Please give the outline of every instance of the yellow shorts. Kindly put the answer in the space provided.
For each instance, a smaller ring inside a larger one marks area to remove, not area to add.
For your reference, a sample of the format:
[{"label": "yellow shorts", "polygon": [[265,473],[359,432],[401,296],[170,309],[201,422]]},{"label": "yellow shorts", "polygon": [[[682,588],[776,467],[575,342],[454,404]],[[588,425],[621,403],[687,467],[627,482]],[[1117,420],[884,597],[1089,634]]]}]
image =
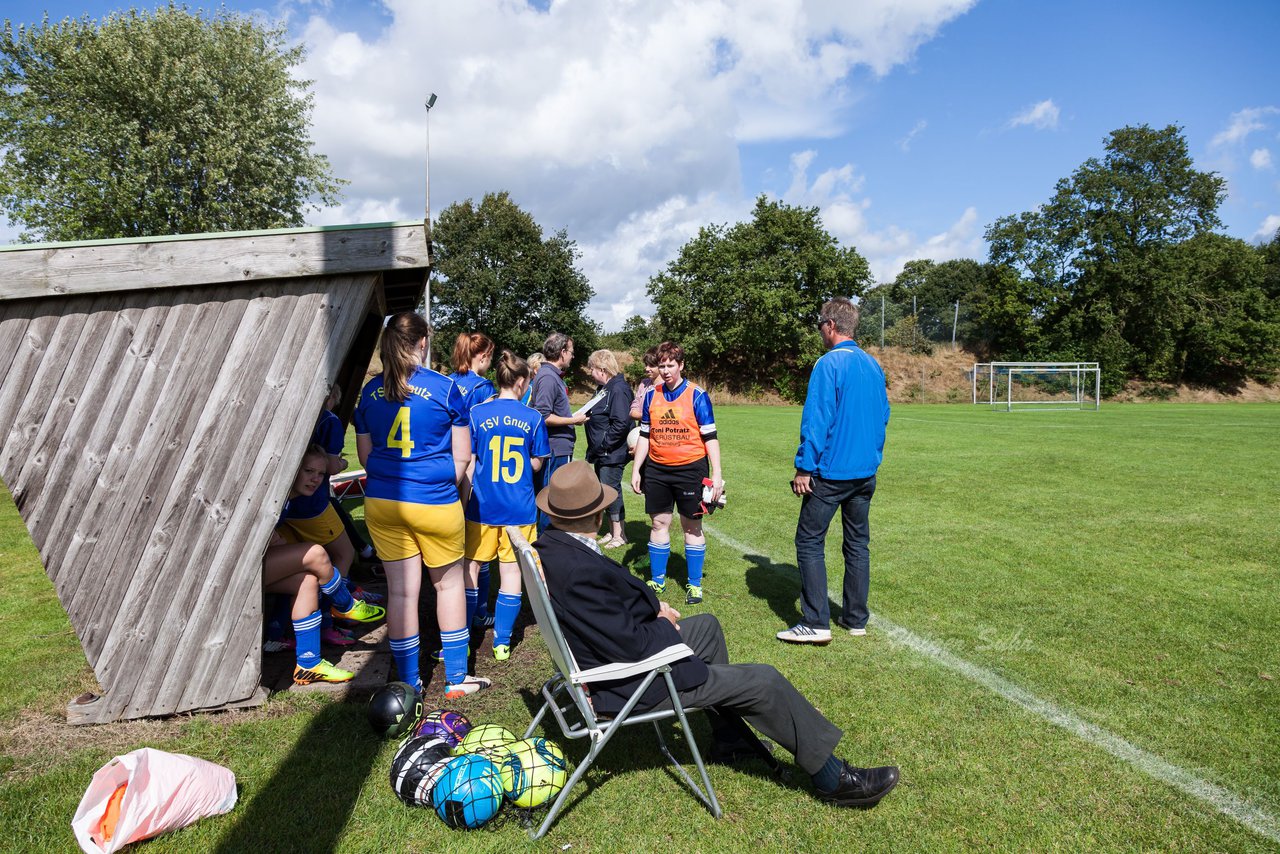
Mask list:
[{"label": "yellow shorts", "polygon": [[446,566],[463,557],[465,537],[464,516],[461,501],[440,505],[429,505],[366,497],[364,505],[366,525],[378,555],[384,561],[404,560],[420,553],[425,564],[430,567]]},{"label": "yellow shorts", "polygon": [[[516,563],[516,556],[504,526],[488,525],[466,520],[465,554],[467,558],[483,562],[493,560],[495,555],[501,563]],[[537,538],[536,524],[515,526],[530,544]]]},{"label": "yellow shorts", "polygon": [[340,537],[345,530],[340,517],[330,503],[319,516],[306,519],[287,519],[281,527],[291,529],[292,538],[286,534],[286,539],[296,542],[312,542],[321,545],[328,545]]}]

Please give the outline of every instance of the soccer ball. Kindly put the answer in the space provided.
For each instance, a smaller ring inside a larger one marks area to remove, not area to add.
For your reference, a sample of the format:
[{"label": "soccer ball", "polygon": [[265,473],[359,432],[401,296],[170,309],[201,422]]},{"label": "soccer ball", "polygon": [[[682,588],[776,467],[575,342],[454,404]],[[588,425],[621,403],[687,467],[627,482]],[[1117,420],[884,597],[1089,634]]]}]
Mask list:
[{"label": "soccer ball", "polygon": [[472,728],[472,724],[465,716],[458,712],[444,709],[438,709],[423,716],[415,731],[415,735],[420,736],[432,735],[447,740],[451,746],[456,746],[468,733]]},{"label": "soccer ball", "polygon": [[411,806],[430,806],[432,789],[447,760],[452,757],[451,746],[445,739],[432,737],[410,737],[398,748],[390,767],[390,783],[395,794],[405,803]]},{"label": "soccer ball", "polygon": [[454,751],[456,755],[477,752],[480,748],[505,745],[515,742],[516,738],[510,731],[496,724],[483,724],[472,728],[458,744]]},{"label": "soccer ball", "polygon": [[507,788],[508,796],[516,806],[526,808],[540,806],[559,792],[567,780],[567,762],[561,749],[555,743],[541,737],[535,737],[510,745],[512,782]]},{"label": "soccer ball", "polygon": [[417,697],[413,687],[403,682],[390,682],[378,690],[370,700],[367,712],[369,722],[376,733],[386,738],[393,738],[402,735],[410,730],[422,712],[421,702]]},{"label": "soccer ball", "polygon": [[634,427],[628,434],[626,439],[627,447],[630,453],[634,454],[636,447],[637,447],[640,433],[640,427]]},{"label": "soccer ball", "polygon": [[432,802],[438,816],[450,827],[472,829],[482,826],[496,815],[502,804],[504,790],[499,769],[489,760],[480,755],[468,754],[449,759],[436,781],[432,793]]},{"label": "soccer ball", "polygon": [[477,749],[474,753],[490,760],[499,769],[505,794],[511,795],[522,776],[520,760],[512,753],[512,749],[517,742],[507,744],[487,746]]}]

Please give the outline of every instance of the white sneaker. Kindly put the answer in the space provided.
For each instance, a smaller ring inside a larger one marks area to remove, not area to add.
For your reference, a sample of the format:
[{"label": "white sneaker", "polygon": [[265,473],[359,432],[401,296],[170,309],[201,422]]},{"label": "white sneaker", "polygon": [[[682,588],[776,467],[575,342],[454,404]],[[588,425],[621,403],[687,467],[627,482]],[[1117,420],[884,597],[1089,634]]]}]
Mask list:
[{"label": "white sneaker", "polygon": [[776,634],[777,639],[790,643],[799,644],[808,644],[820,646],[825,646],[831,642],[832,636],[829,629],[816,629],[800,623]]},{"label": "white sneaker", "polygon": [[842,629],[846,629],[851,636],[858,637],[867,636],[867,630],[865,627],[859,628],[855,628],[848,625],[843,620],[837,619],[836,622]]}]

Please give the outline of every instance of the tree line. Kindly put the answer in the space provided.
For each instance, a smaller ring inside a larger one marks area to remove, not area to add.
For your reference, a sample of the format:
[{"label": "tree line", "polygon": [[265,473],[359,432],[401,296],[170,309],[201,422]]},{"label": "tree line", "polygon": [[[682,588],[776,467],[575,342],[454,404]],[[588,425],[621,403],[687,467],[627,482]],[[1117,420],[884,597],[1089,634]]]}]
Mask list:
[{"label": "tree line", "polygon": [[[981,360],[1100,361],[1105,394],[1118,392],[1129,378],[1237,389],[1248,379],[1271,383],[1280,367],[1280,231],[1260,247],[1220,233],[1218,210],[1225,196],[1225,180],[1214,173],[1196,170],[1180,127],[1125,127],[1108,134],[1101,158],[1091,158],[1056,184],[1052,197],[1032,211],[1001,217],[987,228],[988,260],[911,260],[893,282],[873,286],[864,261],[853,248],[841,249],[821,225],[817,209],[796,208],[761,197],[748,224],[704,228],[647,287],[657,311],[649,321],[634,317],[623,329],[623,338],[634,347],[669,333],[687,339],[711,367],[705,375],[731,384],[770,385],[793,399],[802,393],[796,378],[821,354],[818,337],[809,321],[824,299],[839,295],[948,308],[958,302],[967,307],[955,333]],[[928,339],[917,327],[921,319],[908,314],[888,334],[888,342],[908,346]],[[879,328],[861,330],[862,343],[879,343]]]},{"label": "tree line", "polygon": [[[956,335],[981,359],[1099,361],[1106,393],[1115,393],[1130,378],[1233,389],[1249,379],[1271,382],[1280,368],[1280,232],[1260,247],[1222,234],[1218,211],[1226,192],[1223,177],[1196,169],[1180,127],[1119,128],[1036,209],[1000,217],[986,229],[987,260],[911,260],[893,282],[875,283],[864,257],[826,232],[819,210],[759,197],[747,222],[705,225],[646,286],[655,312],[627,319],[621,331],[605,335],[584,313],[595,293],[579,267],[580,252],[563,228],[548,234],[503,191],[448,206],[431,231],[436,254],[430,296],[437,359],[446,360],[455,332],[477,329],[521,355],[534,352],[552,329],[573,335],[581,360],[601,343],[637,354],[666,337],[682,341],[695,375],[742,391],[773,390],[801,400],[809,368],[823,352],[815,324],[820,305],[834,295],[938,307],[964,304]],[[303,60],[302,48],[287,46],[284,32],[224,9],[209,15],[172,4],[157,10],[16,26],[7,20],[0,35],[0,209],[23,228],[22,240],[73,240],[298,226],[309,208],[336,203],[341,185],[323,155],[311,151],[311,86],[290,73]],[[897,319],[886,340],[907,347],[926,347],[934,320],[912,314]],[[863,344],[879,343],[879,328],[862,331]]]},{"label": "tree line", "polygon": [[[1098,361],[1105,394],[1117,393],[1129,379],[1238,389],[1248,378],[1270,383],[1280,368],[1280,233],[1259,247],[1222,234],[1217,212],[1225,195],[1225,181],[1215,173],[1196,170],[1180,127],[1119,129],[1107,136],[1101,158],[1091,158],[1057,184],[1050,199],[1033,210],[999,218],[985,230],[990,252],[987,261],[914,259],[892,282],[875,284],[864,257],[826,232],[818,208],[794,206],[761,195],[748,222],[705,225],[646,286],[655,313],[628,318],[620,332],[604,335],[581,316],[592,290],[575,265],[578,251],[562,230],[543,240],[539,228],[502,192],[452,206],[443,213],[435,231],[439,259],[433,313],[449,331],[478,327],[496,338],[536,349],[536,336],[554,326],[581,337],[583,354],[597,341],[637,355],[666,337],[681,341],[697,376],[744,392],[773,390],[794,401],[803,398],[808,370],[824,350],[815,325],[820,304],[834,296],[941,307],[966,306],[955,335],[981,360]],[[907,314],[888,331],[887,342],[908,347],[927,346],[926,319]],[[863,328],[859,337],[864,346],[879,343],[880,329]]]}]

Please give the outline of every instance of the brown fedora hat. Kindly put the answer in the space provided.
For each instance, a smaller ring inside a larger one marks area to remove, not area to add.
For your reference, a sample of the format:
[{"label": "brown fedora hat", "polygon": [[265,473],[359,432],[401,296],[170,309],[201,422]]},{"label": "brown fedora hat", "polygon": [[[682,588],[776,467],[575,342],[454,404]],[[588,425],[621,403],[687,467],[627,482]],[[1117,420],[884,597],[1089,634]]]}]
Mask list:
[{"label": "brown fedora hat", "polygon": [[552,516],[567,519],[578,519],[587,517],[607,507],[616,500],[618,493],[614,488],[600,483],[591,465],[583,460],[577,460],[566,464],[556,470],[551,477],[549,485],[540,491],[536,498],[537,507]]}]

